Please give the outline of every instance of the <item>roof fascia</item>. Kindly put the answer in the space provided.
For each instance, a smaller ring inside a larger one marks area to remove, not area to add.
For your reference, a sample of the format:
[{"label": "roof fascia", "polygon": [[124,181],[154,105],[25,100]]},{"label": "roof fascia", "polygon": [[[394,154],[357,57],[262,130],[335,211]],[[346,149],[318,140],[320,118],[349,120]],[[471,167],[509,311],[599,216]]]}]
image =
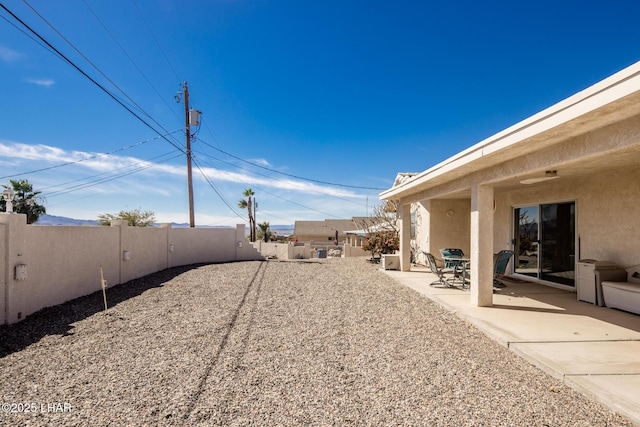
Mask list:
[{"label": "roof fascia", "polygon": [[383,200],[398,199],[413,192],[416,186],[420,186],[435,178],[444,176],[448,173],[459,168],[467,166],[476,160],[483,157],[520,143],[533,136],[560,126],[575,118],[595,110],[640,90],[640,61],[605,79],[498,133],[485,139],[421,173],[401,184],[379,193],[379,198]]}]

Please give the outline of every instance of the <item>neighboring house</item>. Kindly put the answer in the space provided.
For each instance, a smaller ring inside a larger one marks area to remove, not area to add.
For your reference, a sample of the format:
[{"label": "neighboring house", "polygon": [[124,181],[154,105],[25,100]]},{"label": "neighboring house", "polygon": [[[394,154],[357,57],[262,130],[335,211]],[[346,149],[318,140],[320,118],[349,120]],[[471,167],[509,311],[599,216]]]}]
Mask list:
[{"label": "neighboring house", "polygon": [[356,227],[354,223],[353,219],[328,219],[323,221],[295,221],[294,228],[294,237],[298,242],[333,243],[337,239],[339,243],[344,242],[346,237],[345,231],[352,230]]},{"label": "neighboring house", "polygon": [[381,224],[380,219],[369,217],[354,217],[353,221],[357,228],[345,231],[346,237],[345,244],[354,247],[361,247],[367,239],[370,233],[373,233],[381,231],[394,230],[397,228],[397,224],[391,224],[387,222]]},{"label": "neighboring house", "polygon": [[[399,200],[401,217],[401,270],[409,270],[412,245],[439,257],[439,248],[460,247],[471,259],[471,303],[478,306],[492,306],[493,254],[503,249],[515,250],[507,272],[542,284],[575,290],[576,262],[584,258],[612,261],[624,268],[640,264],[640,80],[640,61],[594,85],[414,176],[400,176],[393,187],[380,194],[381,200]],[[415,241],[411,241],[411,226],[415,224]],[[412,222],[412,204],[417,207]]]}]

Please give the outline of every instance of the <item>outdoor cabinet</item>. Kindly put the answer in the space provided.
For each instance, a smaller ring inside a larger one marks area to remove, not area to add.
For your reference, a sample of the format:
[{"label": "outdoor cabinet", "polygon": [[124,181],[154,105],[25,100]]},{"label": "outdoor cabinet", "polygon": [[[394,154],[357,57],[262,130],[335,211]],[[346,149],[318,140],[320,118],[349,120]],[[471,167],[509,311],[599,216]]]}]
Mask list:
[{"label": "outdoor cabinet", "polygon": [[577,279],[576,283],[578,300],[601,306],[605,306],[601,286],[601,282],[608,279],[611,274],[615,274],[620,270],[616,263],[609,261],[599,261],[591,259],[584,259],[577,262]]}]

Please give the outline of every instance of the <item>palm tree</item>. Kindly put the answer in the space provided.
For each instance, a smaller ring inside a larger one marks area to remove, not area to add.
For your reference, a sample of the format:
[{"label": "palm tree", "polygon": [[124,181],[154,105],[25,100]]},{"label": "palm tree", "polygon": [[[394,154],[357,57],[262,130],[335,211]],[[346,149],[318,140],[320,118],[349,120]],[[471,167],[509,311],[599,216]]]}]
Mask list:
[{"label": "palm tree", "polygon": [[[2,185],[6,189],[12,189],[15,193],[13,204],[13,208],[14,212],[28,215],[27,216],[27,224],[32,224],[36,222],[41,215],[46,213],[46,208],[41,204],[45,201],[40,195],[41,191],[33,191],[33,186],[26,180],[9,180],[10,185]],[[3,211],[6,211],[6,203],[3,199],[0,203]]]},{"label": "palm tree", "polygon": [[265,221],[262,223],[257,225],[260,229],[262,237],[265,242],[269,242],[271,239],[273,235],[271,231],[269,229],[270,225],[269,222]]},{"label": "palm tree", "polygon": [[243,191],[243,196],[247,197],[247,199],[241,199],[238,203],[238,207],[241,209],[246,209],[248,213],[249,224],[250,232],[250,241],[255,241],[255,235],[256,237],[255,228],[255,221],[253,213],[252,205],[255,200],[255,198],[252,202],[252,197],[255,193],[250,189],[252,188],[248,188]]}]

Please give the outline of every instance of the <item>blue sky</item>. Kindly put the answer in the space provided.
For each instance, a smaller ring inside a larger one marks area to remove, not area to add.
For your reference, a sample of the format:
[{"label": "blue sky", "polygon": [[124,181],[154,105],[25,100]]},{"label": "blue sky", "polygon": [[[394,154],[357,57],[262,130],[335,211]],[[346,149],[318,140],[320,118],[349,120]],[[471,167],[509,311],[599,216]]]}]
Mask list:
[{"label": "blue sky", "polygon": [[[0,184],[12,179],[27,179],[45,196],[47,213],[81,219],[94,219],[100,214],[140,208],[154,212],[159,222],[188,222],[187,182],[184,149],[184,105],[173,98],[187,80],[192,108],[202,111],[202,124],[193,131],[195,215],[197,225],[231,225],[245,221],[245,213],[236,206],[245,188],[252,188],[258,201],[257,221],[291,225],[296,220],[318,220],[366,215],[379,202],[377,194],[391,186],[397,172],[419,172],[640,60],[639,2],[635,1],[424,1],[112,0],[0,0],[5,6],[103,88],[57,56],[5,10],[0,7],[0,76],[3,93],[0,114]],[[121,100],[139,119],[103,91]]]}]

